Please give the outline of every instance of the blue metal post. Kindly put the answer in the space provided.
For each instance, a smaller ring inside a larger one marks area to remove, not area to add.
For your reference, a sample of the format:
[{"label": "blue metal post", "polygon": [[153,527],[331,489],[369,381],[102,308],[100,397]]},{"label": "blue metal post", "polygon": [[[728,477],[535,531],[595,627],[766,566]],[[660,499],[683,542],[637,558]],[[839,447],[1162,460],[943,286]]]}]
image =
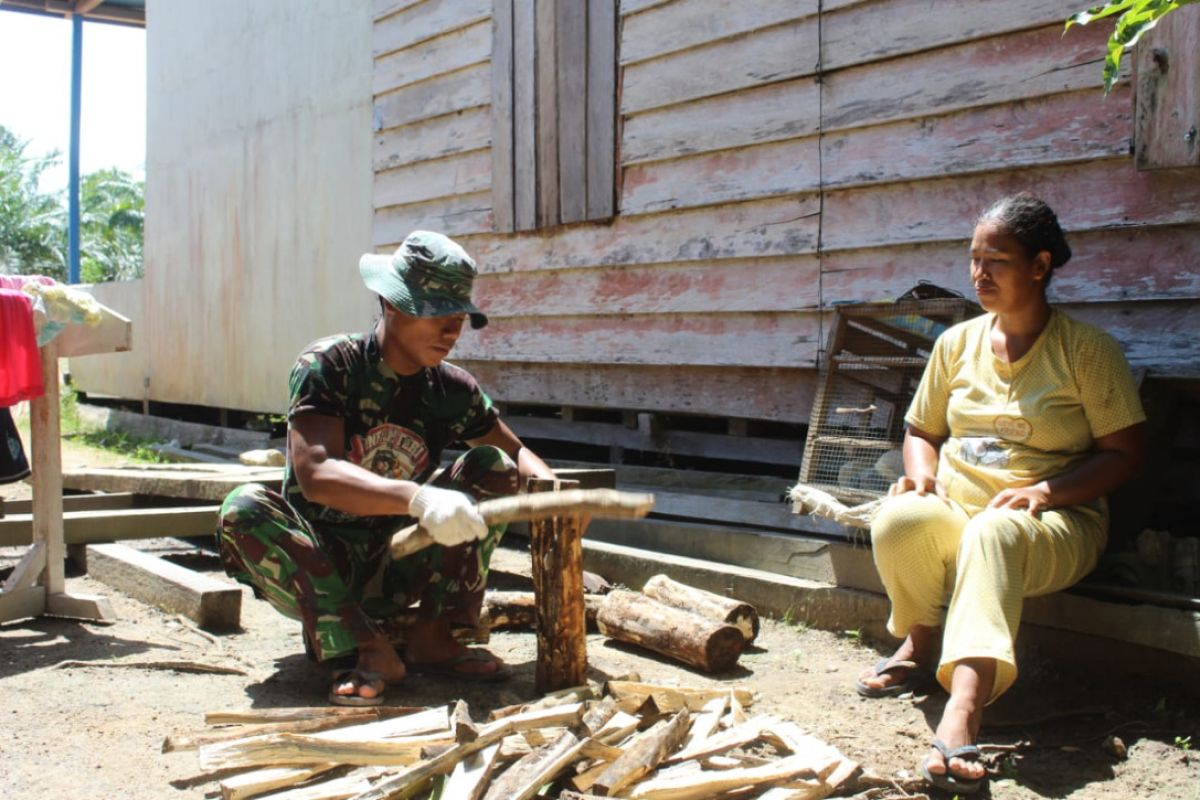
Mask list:
[{"label": "blue metal post", "polygon": [[80,127],[81,103],[83,16],[74,14],[72,22],[71,104],[70,117],[69,170],[68,247],[69,269],[69,282],[75,284],[80,282]]}]

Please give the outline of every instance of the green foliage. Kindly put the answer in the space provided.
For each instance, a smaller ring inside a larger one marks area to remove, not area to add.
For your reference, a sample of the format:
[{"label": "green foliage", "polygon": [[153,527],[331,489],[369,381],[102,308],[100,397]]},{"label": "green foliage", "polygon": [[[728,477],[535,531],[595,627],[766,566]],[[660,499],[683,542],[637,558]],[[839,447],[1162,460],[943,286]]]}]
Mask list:
[{"label": "green foliage", "polygon": [[[65,282],[67,278],[66,200],[63,196],[39,192],[38,183],[43,172],[58,161],[58,153],[36,159],[24,155],[28,144],[0,125],[0,274],[42,274]],[[141,276],[143,262],[144,184],[121,170],[107,169],[83,176],[80,186],[80,278],[87,283],[133,279]]]},{"label": "green foliage", "polygon": [[1118,77],[1121,58],[1126,49],[1134,46],[1142,35],[1153,28],[1164,15],[1184,5],[1200,2],[1200,0],[1119,0],[1093,7],[1073,15],[1066,21],[1064,33],[1076,24],[1083,25],[1115,15],[1119,15],[1113,33],[1109,38],[1103,73],[1105,95],[1110,92]]},{"label": "green foliage", "polygon": [[143,259],[144,185],[118,169],[106,169],[89,174],[81,182],[80,199],[80,278],[88,283],[133,279],[141,276]]},{"label": "green foliage", "polygon": [[39,159],[28,157],[25,153],[28,143],[19,139],[5,127],[0,124],[0,274],[42,274],[65,280],[65,262],[63,254],[63,226],[65,215],[57,197],[38,191],[40,175],[57,161],[57,153]]},{"label": "green foliage", "polygon": [[1177,735],[1174,740],[1175,746],[1180,749],[1186,751],[1190,750],[1192,746],[1192,738],[1190,735],[1185,737]]}]

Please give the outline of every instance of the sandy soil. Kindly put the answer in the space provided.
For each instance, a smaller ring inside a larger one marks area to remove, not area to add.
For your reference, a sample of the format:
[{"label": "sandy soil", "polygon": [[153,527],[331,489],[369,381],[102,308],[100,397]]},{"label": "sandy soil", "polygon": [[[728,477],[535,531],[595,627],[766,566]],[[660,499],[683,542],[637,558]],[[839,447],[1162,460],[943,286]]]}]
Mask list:
[{"label": "sandy soil", "polygon": [[[0,798],[192,799],[215,796],[216,784],[200,773],[195,753],[160,753],[166,733],[201,731],[205,711],[230,708],[264,708],[323,705],[329,673],[304,658],[298,624],[283,618],[245,592],[240,632],[214,637],[78,574],[68,579],[68,590],[108,595],[120,619],[109,625],[45,618],[0,625]],[[1100,663],[1088,672],[1062,670],[1034,658],[1025,663],[1018,686],[989,710],[984,742],[1015,747],[990,784],[990,797],[1026,799],[1170,798],[1200,800],[1200,756],[1181,746],[1188,735],[1200,750],[1200,704],[1176,686],[1112,677]],[[644,680],[689,686],[736,685],[754,688],[759,697],[754,710],[778,713],[835,745],[875,774],[902,781],[911,776],[930,739],[946,696],[863,701],[851,689],[856,675],[879,655],[853,633],[809,629],[801,622],[766,621],[757,647],[743,655],[738,672],[715,679],[592,634],[587,645],[592,676],[598,679],[637,671]],[[492,708],[532,698],[536,641],[532,633],[494,633],[490,648],[514,666],[514,678],[499,688],[416,678],[388,691],[389,704],[438,705],[463,697],[478,720]],[[135,544],[200,571],[221,577],[215,556],[203,543],[163,539]],[[125,669],[113,665],[152,660],[196,661],[243,670],[244,675],[193,674],[161,669]],[[520,588],[529,557],[516,550],[502,550],[497,558],[496,588]],[[1119,760],[1100,745],[1112,733],[1128,747],[1128,758]],[[0,548],[0,580],[7,574],[22,551]],[[861,797],[912,797],[898,790],[877,790]],[[55,666],[67,661],[84,662],[82,666]]]}]

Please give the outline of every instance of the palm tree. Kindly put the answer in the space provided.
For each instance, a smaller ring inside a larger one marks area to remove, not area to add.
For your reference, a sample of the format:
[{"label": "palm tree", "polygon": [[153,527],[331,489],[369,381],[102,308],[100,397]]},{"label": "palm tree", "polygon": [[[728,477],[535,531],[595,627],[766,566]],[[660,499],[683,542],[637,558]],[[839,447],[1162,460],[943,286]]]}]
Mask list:
[{"label": "palm tree", "polygon": [[98,171],[85,176],[81,183],[81,244],[80,269],[83,282],[94,282],[135,279],[143,273],[144,184],[123,171],[114,168]]},{"label": "palm tree", "polygon": [[43,274],[62,280],[66,277],[64,250],[64,215],[62,206],[57,197],[39,191],[38,184],[41,173],[57,161],[57,152],[37,159],[24,154],[28,143],[19,139],[5,127],[0,124],[0,273],[15,274]]}]

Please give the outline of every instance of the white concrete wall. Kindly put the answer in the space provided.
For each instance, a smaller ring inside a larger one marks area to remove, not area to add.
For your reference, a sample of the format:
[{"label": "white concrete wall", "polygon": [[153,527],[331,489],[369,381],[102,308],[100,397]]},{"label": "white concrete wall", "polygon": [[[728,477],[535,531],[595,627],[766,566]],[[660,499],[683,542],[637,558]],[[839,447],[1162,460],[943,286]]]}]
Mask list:
[{"label": "white concrete wall", "polygon": [[[288,372],[297,352],[310,340],[333,332],[366,328],[372,317],[372,301],[357,276],[358,255],[371,249],[372,195],[372,0],[208,0],[202,3],[151,3],[147,23],[147,163],[144,309],[133,318],[137,353],[128,357],[145,363],[151,399],[276,413],[286,407]],[[128,387],[95,383],[80,359],[78,372],[83,390],[141,398],[141,380]]]}]

